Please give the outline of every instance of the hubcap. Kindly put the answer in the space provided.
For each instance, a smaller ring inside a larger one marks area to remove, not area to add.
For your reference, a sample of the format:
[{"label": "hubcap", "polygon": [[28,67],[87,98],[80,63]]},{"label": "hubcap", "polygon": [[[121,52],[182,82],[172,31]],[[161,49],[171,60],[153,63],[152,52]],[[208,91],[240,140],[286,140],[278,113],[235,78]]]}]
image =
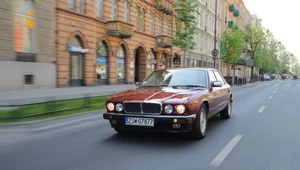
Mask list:
[{"label": "hubcap", "polygon": [[202,134],[204,134],[206,129],[206,120],[207,122],[206,117],[206,113],[205,109],[202,109],[200,115],[200,127],[201,129],[200,130]]},{"label": "hubcap", "polygon": [[228,103],[228,114],[230,117],[232,109],[230,100]]}]

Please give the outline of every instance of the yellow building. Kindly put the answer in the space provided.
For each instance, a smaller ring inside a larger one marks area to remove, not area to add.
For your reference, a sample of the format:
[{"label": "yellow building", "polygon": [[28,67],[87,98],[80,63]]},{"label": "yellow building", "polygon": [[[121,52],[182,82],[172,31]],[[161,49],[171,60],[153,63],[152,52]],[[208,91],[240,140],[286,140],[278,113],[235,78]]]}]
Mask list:
[{"label": "yellow building", "polygon": [[[225,0],[227,1],[222,1],[222,11],[221,16],[222,14],[221,29],[223,33],[224,33],[226,29],[234,25],[238,25],[239,29],[240,29],[244,30],[247,24],[253,23],[252,22],[252,16],[249,11],[246,7],[243,1],[244,0]],[[247,66],[243,65],[238,65],[237,68],[236,72],[236,76],[241,77],[245,77],[249,80],[251,68]],[[232,76],[233,72],[233,70],[228,68],[226,64],[221,61],[220,62],[220,70],[224,76]],[[247,57],[247,53],[242,53],[241,59],[246,59],[250,57],[248,55]]]}]

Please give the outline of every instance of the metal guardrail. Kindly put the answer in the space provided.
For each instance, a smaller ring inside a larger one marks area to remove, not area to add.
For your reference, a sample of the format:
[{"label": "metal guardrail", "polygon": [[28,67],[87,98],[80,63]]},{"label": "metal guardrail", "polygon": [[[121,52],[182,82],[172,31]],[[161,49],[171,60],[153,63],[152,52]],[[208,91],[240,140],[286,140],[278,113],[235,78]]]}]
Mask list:
[{"label": "metal guardrail", "polygon": [[[23,103],[17,100],[14,100],[13,104],[7,105],[0,105],[0,109],[7,108],[4,110],[0,110],[2,111],[6,111],[11,112],[11,116],[2,118],[0,115],[0,120],[15,119],[19,119],[32,117],[50,114],[64,111],[68,111],[73,110],[86,108],[94,106],[99,105],[99,103],[94,103],[92,102],[93,98],[104,97],[106,97],[102,95],[98,96],[95,96],[90,93],[86,93],[81,97],[79,97],[71,99],[62,99],[56,100],[55,97],[51,96],[52,97],[47,97],[45,98],[47,99],[42,102],[38,102],[27,104],[17,104],[19,103]],[[25,114],[21,113],[20,112],[20,107],[21,109],[26,109],[26,107],[30,106],[39,105],[43,105],[44,103],[45,108],[42,112],[38,113]],[[74,107],[60,109],[56,109],[58,108],[58,104],[61,104],[61,102],[68,101],[75,101],[78,100],[82,100],[82,101],[81,105]]]}]

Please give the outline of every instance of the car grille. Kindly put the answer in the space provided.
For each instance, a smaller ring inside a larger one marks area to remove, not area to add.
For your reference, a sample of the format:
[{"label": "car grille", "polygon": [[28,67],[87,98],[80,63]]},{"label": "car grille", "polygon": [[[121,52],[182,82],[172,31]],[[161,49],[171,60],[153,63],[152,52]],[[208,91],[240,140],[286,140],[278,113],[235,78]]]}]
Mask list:
[{"label": "car grille", "polygon": [[124,109],[125,113],[142,114],[160,114],[161,112],[161,105],[158,103],[140,102],[125,102],[124,105]]}]

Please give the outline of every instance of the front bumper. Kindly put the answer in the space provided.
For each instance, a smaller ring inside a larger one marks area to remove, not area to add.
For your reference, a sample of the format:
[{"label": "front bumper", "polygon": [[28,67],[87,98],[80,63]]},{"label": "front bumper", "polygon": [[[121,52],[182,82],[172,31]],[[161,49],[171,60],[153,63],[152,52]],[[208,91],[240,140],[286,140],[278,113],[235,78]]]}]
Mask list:
[{"label": "front bumper", "polygon": [[[146,131],[167,132],[189,132],[192,130],[193,126],[193,122],[194,122],[196,118],[196,114],[191,115],[187,116],[180,116],[160,115],[144,115],[132,114],[112,113],[104,113],[102,118],[109,120],[112,128],[125,129],[131,130]],[[154,118],[154,127],[150,127],[132,126],[125,125],[125,117],[149,118]],[[175,123],[177,126],[173,127]],[[180,124],[180,127],[178,127],[178,124]],[[173,120],[176,119],[176,123],[175,120]]]}]

